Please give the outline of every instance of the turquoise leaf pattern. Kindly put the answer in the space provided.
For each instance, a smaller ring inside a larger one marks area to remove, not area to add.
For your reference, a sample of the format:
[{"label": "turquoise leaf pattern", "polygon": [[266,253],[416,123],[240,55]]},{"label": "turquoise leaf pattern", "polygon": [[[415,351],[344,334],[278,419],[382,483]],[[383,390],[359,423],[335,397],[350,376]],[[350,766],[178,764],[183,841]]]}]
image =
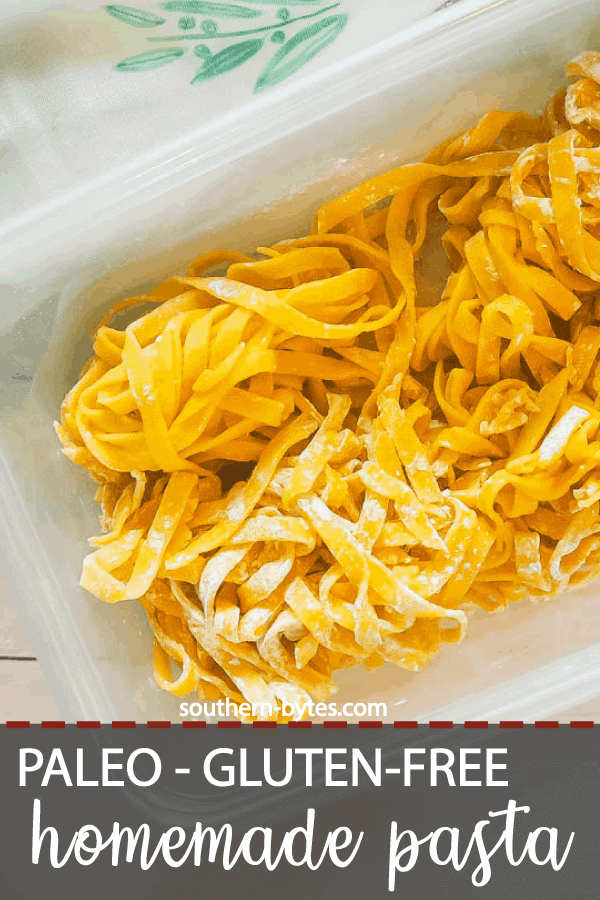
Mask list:
[{"label": "turquoise leaf pattern", "polygon": [[282,46],[272,58],[259,76],[254,89],[256,93],[260,92],[281,82],[293,74],[335,40],[347,23],[348,19],[347,15],[343,14],[322,19],[299,32]]},{"label": "turquoise leaf pattern", "polygon": [[200,27],[202,31],[205,36],[216,36],[218,33],[218,28],[217,23],[212,20],[203,20]]},{"label": "turquoise leaf pattern", "polygon": [[[315,6],[322,5],[327,1],[325,0],[287,0],[287,5]],[[254,5],[274,5],[281,6],[282,0],[248,0],[246,1]]]},{"label": "turquoise leaf pattern", "polygon": [[174,61],[186,53],[185,48],[164,48],[147,52],[123,60],[117,64],[116,68],[121,71],[130,72],[135,72],[146,71],[162,67]]},{"label": "turquoise leaf pattern", "polygon": [[209,57],[192,80],[192,84],[211,79],[219,75],[224,74],[241,65],[256,54],[262,47],[263,39],[253,39],[230,45],[224,49]]},{"label": "turquoise leaf pattern", "polygon": [[193,48],[193,52],[196,56],[206,61],[208,59],[212,56],[212,52],[208,46],[204,44],[199,44]]},{"label": "turquoise leaf pattern", "polygon": [[[162,43],[161,47],[123,59],[115,67],[118,71],[132,73],[160,68],[184,56],[187,52],[186,41],[193,40],[192,55],[202,60],[202,66],[190,80],[190,84],[199,84],[236,69],[269,47],[271,56],[266,60],[254,85],[254,92],[259,93],[277,85],[293,75],[336,40],[346,26],[349,16],[341,12],[328,15],[342,6],[343,0],[282,0],[244,0],[240,3],[211,0],[164,0],[158,4],[164,16],[139,8],[114,4],[103,7],[105,11],[120,22],[137,28],[158,29],[147,41]],[[228,24],[218,25],[218,19],[239,20]],[[206,42],[218,41],[213,51]],[[304,10],[289,9],[303,5]],[[247,21],[259,19],[258,23]]]},{"label": "turquoise leaf pattern", "polygon": [[255,18],[262,14],[260,10],[255,9],[235,4],[226,4],[211,2],[204,2],[204,0],[167,0],[159,5],[166,11],[171,11],[219,17],[236,18]]},{"label": "turquoise leaf pattern", "polygon": [[140,28],[145,28],[154,27],[165,24],[166,20],[162,17],[146,11],[119,5],[108,5],[103,8],[111,16],[127,24]]}]

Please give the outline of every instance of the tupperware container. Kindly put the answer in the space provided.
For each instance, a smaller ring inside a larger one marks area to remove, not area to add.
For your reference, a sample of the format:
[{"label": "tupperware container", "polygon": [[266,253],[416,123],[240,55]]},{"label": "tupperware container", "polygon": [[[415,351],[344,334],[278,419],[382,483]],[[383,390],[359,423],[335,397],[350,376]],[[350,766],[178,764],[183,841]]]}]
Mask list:
[{"label": "tupperware container", "polygon": [[[88,536],[99,530],[92,481],[62,455],[53,427],[61,401],[91,351],[90,326],[115,300],[137,293],[184,269],[186,261],[206,250],[224,245],[244,251],[307,231],[316,206],[366,178],[400,163],[417,160],[430,148],[494,107],[538,111],[564,79],[564,63],[584,49],[600,46],[600,2],[593,0],[498,0],[489,4],[462,0],[372,45],[244,102],[228,114],[136,156],[133,160],[10,216],[0,228],[0,381],[4,406],[0,428],[0,516],[2,564],[65,719],[169,719],[180,722],[178,700],[158,690],[152,679],[150,631],[139,603],[103,604],[77,585]],[[338,673],[338,703],[386,701],[389,719],[545,719],[597,696],[600,688],[600,608],[596,583],[546,603],[522,602],[497,615],[475,614],[461,647],[446,647],[424,671],[413,675],[391,665],[370,674],[359,668]]]}]

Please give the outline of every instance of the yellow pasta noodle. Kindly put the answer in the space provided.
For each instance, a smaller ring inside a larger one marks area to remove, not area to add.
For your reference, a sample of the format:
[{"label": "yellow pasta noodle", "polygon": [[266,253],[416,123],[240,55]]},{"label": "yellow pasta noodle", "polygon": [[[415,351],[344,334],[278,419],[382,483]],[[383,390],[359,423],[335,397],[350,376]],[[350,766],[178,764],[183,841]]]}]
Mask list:
[{"label": "yellow pasta noodle", "polygon": [[[82,586],[104,601],[140,600],[153,631],[155,681],[173,695],[279,705],[326,699],[336,690],[335,671],[360,663],[370,670],[390,661],[416,672],[445,644],[462,640],[471,609],[496,610],[524,597],[545,598],[600,575],[600,54],[589,52],[568,64],[571,85],[554,96],[541,116],[491,111],[472,128],[434,149],[424,160],[377,176],[318,209],[311,234],[258,249],[258,258],[222,249],[204,255],[146,296],[119,303],[94,331],[94,356],[64,401],[57,430],[66,455],[97,480],[102,529],[83,565]],[[447,221],[442,243],[451,272],[434,306],[425,300],[420,260],[434,213]],[[155,307],[122,329],[111,326],[114,314],[150,301]],[[210,274],[226,264],[226,275]]]}]

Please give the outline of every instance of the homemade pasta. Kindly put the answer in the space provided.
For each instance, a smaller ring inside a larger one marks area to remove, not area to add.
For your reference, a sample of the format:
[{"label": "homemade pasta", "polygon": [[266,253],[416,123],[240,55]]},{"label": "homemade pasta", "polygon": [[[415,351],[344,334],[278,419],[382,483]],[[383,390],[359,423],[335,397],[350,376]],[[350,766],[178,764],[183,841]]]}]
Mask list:
[{"label": "homemade pasta", "polygon": [[[405,165],[374,178],[318,209],[311,235],[258,249],[259,258],[221,249],[195,259],[184,277],[173,277],[147,295],[119,303],[94,331],[94,356],[64,401],[57,430],[67,456],[97,480],[103,532],[84,562],[81,584],[104,601],[140,600],[154,633],[154,673],[159,686],[181,698],[196,690],[200,699],[273,704],[326,700],[336,689],[334,671],[361,663],[369,670],[390,661],[416,672],[446,643],[461,641],[472,609],[494,611],[526,596],[543,599],[600,575],[600,53],[584,53],[567,66],[572,83],[553,97],[541,117],[492,110],[472,128],[435,148],[422,163]],[[447,223],[441,240],[451,271],[435,306],[425,303],[420,258],[434,213]],[[111,325],[114,315],[139,303],[156,305],[122,330]]]}]

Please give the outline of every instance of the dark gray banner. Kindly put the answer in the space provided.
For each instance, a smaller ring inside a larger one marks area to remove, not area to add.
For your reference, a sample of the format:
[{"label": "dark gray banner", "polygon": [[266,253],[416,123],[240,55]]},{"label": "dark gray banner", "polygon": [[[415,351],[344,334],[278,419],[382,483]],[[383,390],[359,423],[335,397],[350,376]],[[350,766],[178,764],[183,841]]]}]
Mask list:
[{"label": "dark gray banner", "polygon": [[464,729],[393,729],[325,728],[313,725],[310,729],[207,728],[198,730],[168,729],[50,729],[4,730],[0,731],[1,777],[0,897],[4,900],[57,897],[96,899],[244,896],[244,900],[361,897],[453,898],[491,900],[592,900],[600,895],[598,729]]}]

